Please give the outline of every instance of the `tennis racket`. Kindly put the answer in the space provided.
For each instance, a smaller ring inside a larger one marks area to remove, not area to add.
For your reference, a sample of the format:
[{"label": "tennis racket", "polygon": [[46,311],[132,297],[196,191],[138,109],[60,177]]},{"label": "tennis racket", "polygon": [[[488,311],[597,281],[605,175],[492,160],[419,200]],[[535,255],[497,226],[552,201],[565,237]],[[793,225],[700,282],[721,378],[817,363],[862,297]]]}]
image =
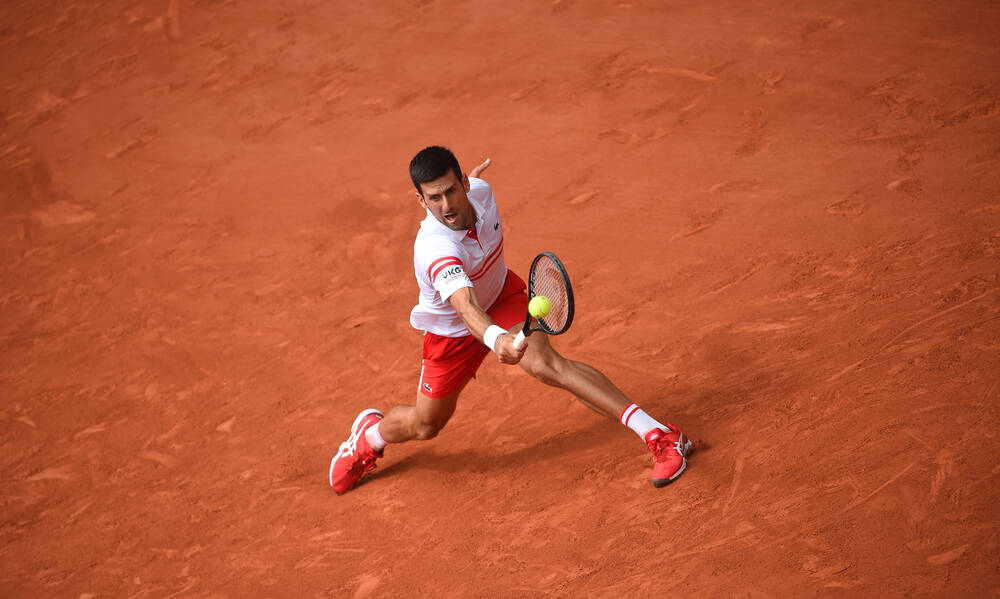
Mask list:
[{"label": "tennis racket", "polygon": [[572,323],[574,312],[574,298],[569,278],[565,268],[559,259],[552,252],[542,252],[535,257],[531,265],[528,284],[529,300],[537,296],[543,296],[549,300],[552,309],[544,317],[533,320],[530,311],[526,314],[525,324],[513,342],[514,347],[520,351],[526,343],[528,335],[535,331],[542,331],[551,335],[558,335],[566,332]]}]

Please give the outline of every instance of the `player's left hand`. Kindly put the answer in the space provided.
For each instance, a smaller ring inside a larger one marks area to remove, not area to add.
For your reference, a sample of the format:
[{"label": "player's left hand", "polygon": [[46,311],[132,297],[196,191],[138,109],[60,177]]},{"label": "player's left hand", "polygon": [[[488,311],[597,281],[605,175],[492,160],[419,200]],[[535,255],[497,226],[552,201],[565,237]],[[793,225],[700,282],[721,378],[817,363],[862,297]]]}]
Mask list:
[{"label": "player's left hand", "polygon": [[478,178],[482,178],[481,175],[491,164],[491,159],[487,158],[485,161],[474,168],[469,172],[469,177]]}]

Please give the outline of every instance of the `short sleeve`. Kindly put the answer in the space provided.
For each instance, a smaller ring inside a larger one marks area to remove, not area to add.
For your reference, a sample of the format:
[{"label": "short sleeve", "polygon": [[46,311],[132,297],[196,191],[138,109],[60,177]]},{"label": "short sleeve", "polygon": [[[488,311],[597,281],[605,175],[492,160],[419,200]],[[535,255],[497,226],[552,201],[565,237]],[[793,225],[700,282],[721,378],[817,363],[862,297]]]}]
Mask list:
[{"label": "short sleeve", "polygon": [[432,262],[428,270],[428,277],[432,286],[438,291],[443,302],[460,288],[473,286],[472,282],[468,276],[461,261],[456,256],[445,256]]}]

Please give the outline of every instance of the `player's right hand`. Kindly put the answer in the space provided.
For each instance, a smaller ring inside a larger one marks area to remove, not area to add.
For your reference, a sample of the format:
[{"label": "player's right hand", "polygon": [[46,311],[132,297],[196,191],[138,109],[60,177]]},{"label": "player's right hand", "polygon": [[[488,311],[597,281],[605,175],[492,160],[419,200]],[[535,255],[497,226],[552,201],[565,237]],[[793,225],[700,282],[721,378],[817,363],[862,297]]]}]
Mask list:
[{"label": "player's right hand", "polygon": [[508,333],[498,336],[496,343],[495,352],[500,362],[506,364],[517,364],[522,358],[527,347],[527,343],[523,348],[519,350],[515,348],[513,342],[516,337],[512,334]]}]

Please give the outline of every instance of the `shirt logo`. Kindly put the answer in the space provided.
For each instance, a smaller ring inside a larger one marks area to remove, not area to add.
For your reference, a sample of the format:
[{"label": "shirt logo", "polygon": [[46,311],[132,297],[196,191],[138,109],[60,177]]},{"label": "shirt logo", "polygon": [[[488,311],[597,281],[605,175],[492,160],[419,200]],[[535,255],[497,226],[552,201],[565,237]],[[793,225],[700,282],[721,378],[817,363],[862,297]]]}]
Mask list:
[{"label": "shirt logo", "polygon": [[499,222],[496,222],[493,228],[495,232],[497,230],[499,226]]},{"label": "shirt logo", "polygon": [[434,392],[433,391],[429,384],[425,383],[424,382],[422,386],[426,391],[430,392]]},{"label": "shirt logo", "polygon": [[455,266],[450,268],[442,273],[442,279],[446,281],[449,277],[457,275],[463,273],[463,268],[460,266]]}]

